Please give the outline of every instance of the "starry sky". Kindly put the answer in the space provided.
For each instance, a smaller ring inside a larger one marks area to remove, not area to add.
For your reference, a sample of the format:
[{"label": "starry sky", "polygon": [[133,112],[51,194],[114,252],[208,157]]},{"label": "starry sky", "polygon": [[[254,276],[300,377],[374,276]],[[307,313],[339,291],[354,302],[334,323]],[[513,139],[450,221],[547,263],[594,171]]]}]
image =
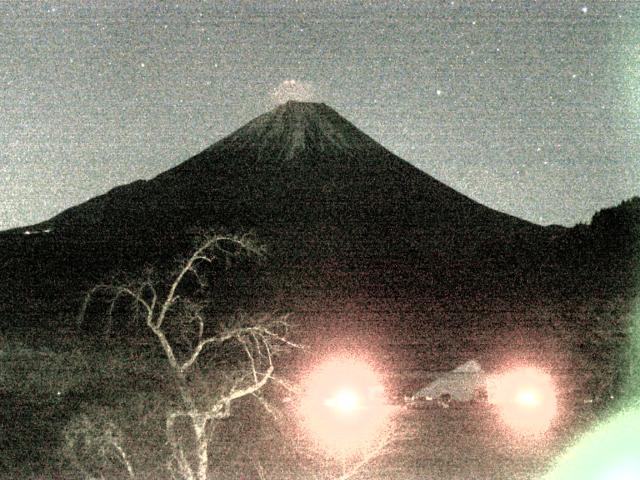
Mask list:
[{"label": "starry sky", "polygon": [[640,193],[640,4],[635,1],[504,0],[442,1],[209,1],[6,0],[0,3],[0,199],[0,230],[35,223],[121,184],[152,177],[180,163],[283,100],[293,98],[325,102],[391,151],[438,179],[487,206],[541,224],[586,224],[596,211]]}]

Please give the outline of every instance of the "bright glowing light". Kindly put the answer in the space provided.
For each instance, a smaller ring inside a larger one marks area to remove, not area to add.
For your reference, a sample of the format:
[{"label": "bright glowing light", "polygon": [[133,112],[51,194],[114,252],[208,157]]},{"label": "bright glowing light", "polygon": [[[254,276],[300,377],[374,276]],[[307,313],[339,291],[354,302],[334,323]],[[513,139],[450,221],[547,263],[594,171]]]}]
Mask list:
[{"label": "bright glowing light", "polygon": [[325,405],[329,407],[334,408],[338,411],[344,413],[354,413],[360,406],[361,400],[357,394],[353,391],[348,389],[343,389],[338,392],[332,397],[326,400],[325,401]]},{"label": "bright glowing light", "polygon": [[522,406],[526,408],[534,408],[540,405],[541,401],[536,390],[529,388],[525,388],[518,392],[516,399],[517,403]]},{"label": "bright glowing light", "polygon": [[640,478],[640,405],[634,409],[626,410],[621,412],[581,438],[578,443],[563,455],[552,471],[545,476],[543,480],[572,480],[578,478],[582,480],[636,480]]},{"label": "bright glowing light", "polygon": [[548,429],[557,412],[557,404],[555,387],[549,374],[532,367],[521,367],[490,378],[488,382],[489,401],[497,406],[502,417],[506,424],[519,433],[526,434],[537,434],[542,433]]},{"label": "bright glowing light", "polygon": [[384,399],[384,391],[378,376],[370,366],[361,360],[349,357],[341,357],[327,361],[309,374],[304,385],[304,394],[298,410],[307,433],[331,455],[342,458],[351,456],[367,449],[369,445],[375,442],[388,425],[391,411]]},{"label": "bright glowing light", "polygon": [[608,470],[604,474],[603,480],[638,480],[640,477],[640,463],[636,460],[628,460],[628,459],[618,464],[613,466]]}]

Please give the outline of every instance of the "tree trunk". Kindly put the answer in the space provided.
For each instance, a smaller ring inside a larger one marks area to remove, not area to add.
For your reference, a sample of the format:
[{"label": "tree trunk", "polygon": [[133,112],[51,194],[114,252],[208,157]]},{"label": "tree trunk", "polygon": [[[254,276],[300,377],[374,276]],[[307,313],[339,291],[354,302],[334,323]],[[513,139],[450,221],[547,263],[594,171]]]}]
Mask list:
[{"label": "tree trunk", "polygon": [[192,417],[192,421],[195,435],[196,445],[196,462],[197,460],[196,477],[197,480],[207,480],[208,466],[208,440],[206,434],[207,417],[203,415],[196,415]]}]

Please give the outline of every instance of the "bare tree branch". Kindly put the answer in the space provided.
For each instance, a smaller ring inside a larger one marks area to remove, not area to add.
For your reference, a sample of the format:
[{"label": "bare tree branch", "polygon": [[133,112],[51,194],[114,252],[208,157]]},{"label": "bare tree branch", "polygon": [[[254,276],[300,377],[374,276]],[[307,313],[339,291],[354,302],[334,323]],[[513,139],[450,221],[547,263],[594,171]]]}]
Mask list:
[{"label": "bare tree branch", "polygon": [[254,379],[254,383],[258,381],[255,363],[253,356],[249,347],[246,340],[242,337],[237,340],[242,344],[243,349],[244,349],[249,360],[250,364],[251,371]]},{"label": "bare tree branch", "polygon": [[[270,314],[256,317],[239,315],[233,327],[224,329],[213,335],[208,335],[206,331],[205,303],[190,296],[185,279],[192,275],[200,291],[208,286],[207,276],[201,269],[223,258],[228,260],[242,254],[261,256],[264,250],[246,236],[218,235],[205,235],[191,255],[182,262],[166,284],[161,284],[151,279],[152,269],[146,269],[144,280],[95,285],[85,296],[78,318],[79,324],[84,321],[90,302],[97,296],[108,297],[109,329],[118,303],[126,296],[133,301],[134,317],[139,318],[138,308],[147,327],[154,335],[162,349],[174,376],[182,406],[167,410],[165,426],[167,441],[172,453],[166,468],[173,477],[185,480],[206,480],[208,469],[208,426],[213,422],[230,416],[233,403],[244,397],[254,396],[270,412],[274,412],[259,393],[274,376],[273,356],[277,346],[301,348],[287,338],[289,325],[287,314],[274,319]],[[219,390],[214,398],[202,398],[196,384],[202,369],[199,361],[206,348],[218,349],[223,347],[245,352],[239,357],[241,373],[230,387]],[[177,431],[177,421],[183,429],[183,421],[189,425],[194,435],[195,449],[187,447]],[[125,453],[116,449],[117,454],[121,456]]]}]

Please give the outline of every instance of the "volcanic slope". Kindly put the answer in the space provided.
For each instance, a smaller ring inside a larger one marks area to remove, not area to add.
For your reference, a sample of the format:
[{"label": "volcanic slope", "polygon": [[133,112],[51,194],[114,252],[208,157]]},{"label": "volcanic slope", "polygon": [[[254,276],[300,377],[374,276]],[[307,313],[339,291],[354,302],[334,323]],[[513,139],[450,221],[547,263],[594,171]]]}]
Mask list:
[{"label": "volcanic slope", "polygon": [[[537,263],[548,237],[546,229],[480,205],[394,155],[323,103],[288,102],[257,118],[190,159],[152,179],[121,186],[62,213],[36,226],[10,231],[20,270],[34,269],[31,258],[39,257],[38,274],[56,278],[62,270],[67,278],[97,278],[113,269],[133,269],[147,262],[163,261],[185,252],[186,240],[193,228],[211,228],[234,232],[252,231],[267,246],[272,270],[291,277],[293,282],[347,283],[365,288],[393,285],[425,291],[459,289],[464,284],[479,289],[523,282],[532,263]],[[4,234],[5,253],[12,249]],[[26,230],[45,233],[24,236]]]}]

